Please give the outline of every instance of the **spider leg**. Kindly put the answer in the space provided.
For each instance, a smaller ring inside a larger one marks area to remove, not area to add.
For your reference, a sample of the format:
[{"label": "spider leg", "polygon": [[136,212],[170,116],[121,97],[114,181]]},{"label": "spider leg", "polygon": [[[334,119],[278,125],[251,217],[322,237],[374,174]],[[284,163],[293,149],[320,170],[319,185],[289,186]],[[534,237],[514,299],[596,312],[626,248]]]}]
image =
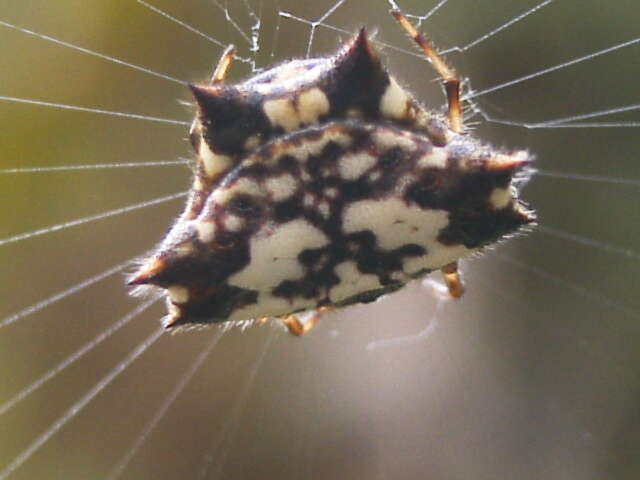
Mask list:
[{"label": "spider leg", "polygon": [[440,269],[443,275],[444,281],[448,289],[449,295],[454,298],[459,298],[463,295],[464,291],[464,286],[460,275],[458,271],[458,262],[453,262],[444,266]]},{"label": "spider leg", "polygon": [[225,50],[218,61],[210,81],[210,85],[221,83],[225,78],[231,63],[235,56],[236,51],[234,45],[229,45]]},{"label": "spider leg", "polygon": [[295,336],[300,336],[311,330],[317,323],[322,315],[327,312],[334,309],[331,307],[320,307],[315,311],[302,317],[295,314],[287,315],[280,318],[281,321],[291,334]]},{"label": "spider leg", "polygon": [[403,13],[398,10],[391,10],[391,13],[405,31],[421,49],[443,81],[447,95],[448,103],[448,116],[451,129],[457,133],[463,133],[464,128],[462,112],[460,100],[460,79],[457,73],[450,67],[446,63],[431,44],[415,27],[407,18]]}]

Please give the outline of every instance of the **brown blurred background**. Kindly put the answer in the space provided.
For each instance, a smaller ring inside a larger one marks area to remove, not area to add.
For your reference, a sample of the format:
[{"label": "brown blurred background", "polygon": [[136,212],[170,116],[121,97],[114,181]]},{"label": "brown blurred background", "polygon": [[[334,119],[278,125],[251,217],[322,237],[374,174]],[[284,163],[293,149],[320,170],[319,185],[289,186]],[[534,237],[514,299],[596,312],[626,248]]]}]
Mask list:
[{"label": "brown blurred background", "polygon": [[[126,469],[122,479],[198,478],[208,452],[214,458],[208,478],[475,479],[633,479],[640,475],[640,305],[637,281],[638,257],[565,240],[540,232],[504,244],[486,257],[464,263],[468,293],[462,301],[448,304],[435,321],[433,296],[418,284],[375,304],[331,314],[305,339],[291,338],[274,325],[229,331]],[[121,458],[215,330],[164,336],[12,475],[12,479],[103,478]],[[185,87],[0,26],[0,95],[190,121],[189,94]],[[222,49],[132,1],[2,1],[0,19],[187,81],[205,80]],[[0,101],[0,168],[162,161],[190,156],[185,127]],[[0,247],[1,319],[153,247],[182,206],[178,200]],[[467,51],[447,56],[477,91],[639,37],[640,6],[635,1],[559,0]],[[0,239],[185,190],[191,177],[187,166],[0,175]],[[0,404],[8,399],[132,309],[140,301],[128,297],[121,274],[117,274],[0,330]],[[533,123],[637,103],[640,44],[478,98],[479,107],[495,118]],[[156,327],[165,307],[157,304],[0,418],[0,469],[7,465]],[[523,196],[538,209],[542,225],[639,252],[638,186],[539,177],[529,183]],[[477,134],[504,147],[526,147],[537,155],[537,168],[549,171],[638,179],[638,128],[528,129],[481,121]],[[538,3],[524,0],[452,0],[422,26],[442,49],[466,45]],[[279,9],[312,21],[321,17],[335,1],[297,2],[250,2],[261,19],[260,48],[255,58],[259,68],[306,52],[310,25],[276,15]],[[388,14],[387,1],[347,0],[324,22],[352,33],[365,24],[381,42],[414,52]],[[153,0],[153,4],[249,57],[249,45],[213,3],[206,0]],[[439,109],[444,100],[429,66],[413,55],[382,48],[389,67],[425,104]],[[369,342],[418,332],[436,321],[436,327],[420,342],[370,351]],[[348,35],[320,26],[315,31],[312,54],[333,51]],[[232,18],[248,34],[253,21],[244,2],[228,2]],[[402,1],[405,11],[424,15],[436,1]],[[235,81],[251,73],[246,64],[234,63],[230,77]],[[637,111],[601,120],[639,120]]]}]

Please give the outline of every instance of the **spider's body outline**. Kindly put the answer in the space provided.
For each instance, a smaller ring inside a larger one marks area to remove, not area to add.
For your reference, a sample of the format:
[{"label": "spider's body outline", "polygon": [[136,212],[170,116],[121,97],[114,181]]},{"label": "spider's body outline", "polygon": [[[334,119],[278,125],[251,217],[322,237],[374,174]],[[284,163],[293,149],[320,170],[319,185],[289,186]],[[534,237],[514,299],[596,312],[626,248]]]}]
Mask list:
[{"label": "spider's body outline", "polygon": [[294,315],[298,312],[329,309],[373,300],[439,268],[452,296],[459,297],[463,290],[457,271],[457,261],[533,222],[535,217],[518,199],[512,180],[531,162],[527,151],[501,152],[464,133],[460,108],[459,79],[400,13],[393,14],[425,52],[443,78],[449,99],[448,117],[426,109],[406,92],[383,66],[364,29],[332,56],[286,62],[234,86],[222,83],[234,53],[231,47],[224,53],[209,85],[191,87],[199,108],[190,133],[196,156],[194,183],[186,209],[157,250],[131,280],[131,284],[149,284],[166,289],[169,312],[166,327],[279,317],[293,334],[304,333],[314,322],[303,324]]}]

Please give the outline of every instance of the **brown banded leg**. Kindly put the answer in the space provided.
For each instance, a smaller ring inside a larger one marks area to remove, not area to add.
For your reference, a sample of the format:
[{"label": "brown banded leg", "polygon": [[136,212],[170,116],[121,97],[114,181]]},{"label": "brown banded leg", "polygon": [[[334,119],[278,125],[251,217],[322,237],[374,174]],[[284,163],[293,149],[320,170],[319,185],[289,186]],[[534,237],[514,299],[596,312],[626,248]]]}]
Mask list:
[{"label": "brown banded leg", "polygon": [[454,298],[459,298],[463,295],[464,291],[464,287],[458,270],[458,262],[453,262],[441,268],[441,271],[450,296]]},{"label": "brown banded leg", "polygon": [[306,321],[301,321],[299,316],[295,314],[285,316],[280,319],[291,335],[300,336],[311,330],[317,323],[322,315],[327,312],[334,309],[331,307],[320,307],[314,312],[308,315]]},{"label": "brown banded leg", "polygon": [[225,50],[221,56],[215,68],[212,76],[210,82],[211,85],[222,82],[226,76],[231,63],[235,56],[236,51],[234,45],[229,45]]},{"label": "brown banded leg", "polygon": [[448,103],[448,116],[451,129],[457,133],[463,133],[464,127],[460,99],[460,80],[455,70],[448,66],[444,60],[430,43],[399,10],[391,10],[391,13],[405,31],[421,49],[436,71],[442,78],[447,95]]}]

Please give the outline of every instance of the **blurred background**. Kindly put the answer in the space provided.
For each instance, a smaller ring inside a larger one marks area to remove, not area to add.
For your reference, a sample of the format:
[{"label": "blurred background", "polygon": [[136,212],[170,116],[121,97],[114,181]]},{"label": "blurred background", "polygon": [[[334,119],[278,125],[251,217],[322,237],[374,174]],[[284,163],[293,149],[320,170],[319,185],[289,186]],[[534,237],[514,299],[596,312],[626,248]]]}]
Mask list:
[{"label": "blurred background", "polygon": [[[498,146],[531,149],[543,174],[533,178],[522,194],[538,211],[542,228],[463,264],[468,291],[464,299],[438,307],[431,292],[417,283],[379,302],[327,315],[310,335],[293,339],[275,324],[226,331],[197,372],[138,449],[139,436],[218,330],[212,329],[163,336],[8,476],[12,479],[106,478],[126,455],[133,454],[120,479],[231,478],[403,479],[408,478],[631,479],[640,476],[640,314],[637,276],[640,220],[637,128],[523,128],[475,117],[477,134]],[[0,470],[6,468],[157,328],[165,306],[154,304],[5,412],[1,407],[141,303],[127,294],[122,269],[29,315],[25,309],[146,252],[159,240],[183,206],[181,198],[0,246]],[[447,57],[477,92],[639,37],[640,6],[635,1],[557,0],[477,44],[471,43],[540,3],[526,0],[450,0],[421,26],[442,50],[472,45]],[[260,69],[292,57],[330,53],[363,24],[375,35],[389,69],[429,107],[440,108],[445,101],[431,68],[420,58],[388,14],[387,1],[246,1],[219,5],[209,0],[152,0],[153,5],[224,45],[232,43]],[[147,74],[4,26],[0,24],[0,95],[190,122],[189,90],[178,82]],[[205,81],[223,48],[134,1],[31,0],[17,3],[3,0],[0,20],[185,81]],[[0,98],[0,169],[164,161],[190,157],[186,126],[60,109],[13,101]],[[190,167],[184,165],[0,174],[0,239],[182,192],[190,185]],[[637,103],[640,43],[474,98],[481,110],[494,119],[529,125]],[[426,15],[437,1],[401,1],[405,13]],[[430,327],[417,341],[373,349],[386,339],[416,334]],[[638,111],[583,121],[639,122]],[[249,63],[235,62],[229,76],[233,82],[252,74]],[[250,50],[253,25],[259,49]]]}]

